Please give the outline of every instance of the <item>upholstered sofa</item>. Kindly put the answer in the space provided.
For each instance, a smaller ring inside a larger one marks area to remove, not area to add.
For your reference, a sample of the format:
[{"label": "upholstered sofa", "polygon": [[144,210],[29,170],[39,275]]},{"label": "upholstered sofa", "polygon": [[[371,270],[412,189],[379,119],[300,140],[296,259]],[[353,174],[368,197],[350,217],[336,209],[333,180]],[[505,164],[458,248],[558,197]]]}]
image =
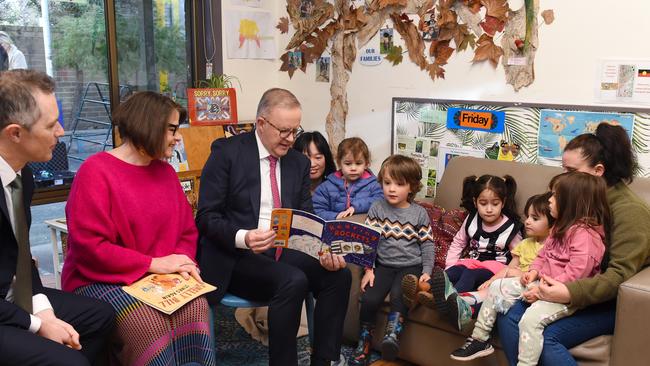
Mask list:
[{"label": "upholstered sofa", "polygon": [[[600,336],[570,350],[572,354],[578,361],[579,365],[650,365],[650,354],[646,348],[650,337],[650,269],[645,269],[620,286],[617,307],[616,327],[614,336]],[[438,316],[435,311],[419,305],[410,313],[401,340],[400,358],[418,365],[508,365],[497,338],[492,341],[496,349],[495,354],[485,358],[463,363],[450,359],[449,354],[463,343],[468,334],[459,332]],[[470,175],[492,174],[501,176],[507,174],[514,177],[519,185],[516,197],[518,208],[522,209],[526,199],[532,195],[545,191],[551,177],[561,172],[559,168],[530,164],[526,164],[465,157],[456,157],[450,161],[438,186],[434,204],[447,209],[453,209],[459,206],[463,177]],[[348,342],[355,343],[358,338],[359,287],[362,269],[352,265],[353,281],[343,338]],[[650,178],[636,178],[630,187],[641,197],[650,203]],[[382,334],[388,308],[385,305],[378,315],[377,325],[378,333],[374,340],[375,349]],[[362,220],[359,214],[354,220]]]}]

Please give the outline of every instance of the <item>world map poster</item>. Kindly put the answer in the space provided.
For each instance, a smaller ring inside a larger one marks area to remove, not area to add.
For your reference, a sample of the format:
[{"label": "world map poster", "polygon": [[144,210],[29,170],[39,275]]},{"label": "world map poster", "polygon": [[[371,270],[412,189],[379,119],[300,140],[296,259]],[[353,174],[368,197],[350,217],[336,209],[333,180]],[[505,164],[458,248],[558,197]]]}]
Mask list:
[{"label": "world map poster", "polygon": [[605,122],[622,126],[626,131],[631,140],[634,126],[634,114],[616,113],[582,112],[540,109],[540,118],[538,140],[538,157],[551,160],[561,160],[562,151],[568,142],[578,135],[585,133],[594,133],[599,123]]}]

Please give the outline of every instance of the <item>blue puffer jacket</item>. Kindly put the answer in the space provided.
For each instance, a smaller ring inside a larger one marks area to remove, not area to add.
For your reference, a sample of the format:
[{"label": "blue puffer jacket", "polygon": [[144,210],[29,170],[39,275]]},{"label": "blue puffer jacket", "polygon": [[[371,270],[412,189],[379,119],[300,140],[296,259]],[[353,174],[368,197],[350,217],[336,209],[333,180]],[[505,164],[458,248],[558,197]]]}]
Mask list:
[{"label": "blue puffer jacket", "polygon": [[366,170],[361,178],[351,183],[346,190],[345,181],[340,170],[329,175],[317,188],[312,197],[314,211],[317,215],[326,220],[334,220],[339,213],[347,209],[347,201],[350,200],[350,206],[354,207],[355,214],[368,212],[371,205],[375,200],[383,198],[383,191],[381,185],[377,182],[377,178],[370,171]]}]

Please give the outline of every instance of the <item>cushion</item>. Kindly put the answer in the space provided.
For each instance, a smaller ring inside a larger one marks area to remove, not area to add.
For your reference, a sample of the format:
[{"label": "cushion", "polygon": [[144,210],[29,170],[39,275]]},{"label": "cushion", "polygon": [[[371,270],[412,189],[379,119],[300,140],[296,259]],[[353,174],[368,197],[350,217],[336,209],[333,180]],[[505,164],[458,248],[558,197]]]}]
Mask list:
[{"label": "cushion", "polygon": [[445,268],[445,261],[449,247],[454,237],[460,228],[467,214],[466,210],[462,209],[457,209],[447,210],[441,206],[435,205],[429,202],[418,202],[427,212],[431,221],[431,225],[435,248],[435,259],[434,266],[443,269]]}]

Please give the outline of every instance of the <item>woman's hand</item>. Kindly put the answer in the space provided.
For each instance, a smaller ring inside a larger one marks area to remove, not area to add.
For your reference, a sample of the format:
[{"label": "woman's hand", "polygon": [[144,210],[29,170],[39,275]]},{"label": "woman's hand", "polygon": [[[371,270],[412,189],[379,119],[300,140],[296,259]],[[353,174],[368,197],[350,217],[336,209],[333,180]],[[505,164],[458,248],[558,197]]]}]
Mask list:
[{"label": "woman's hand", "polygon": [[349,207],[349,208],[344,211],[339,213],[336,217],[336,219],[339,219],[348,217],[353,215],[355,211],[354,207],[352,206]]},{"label": "woman's hand", "polygon": [[148,272],[160,274],[179,273],[186,281],[191,276],[201,283],[203,282],[199,274],[200,271],[196,263],[186,255],[180,254],[172,254],[167,256],[154,258],[152,260]]},{"label": "woman's hand", "polygon": [[524,300],[529,303],[533,303],[540,299],[539,290],[539,286],[534,286],[522,294]]},{"label": "woman's hand", "polygon": [[375,286],[374,285],[374,281],[375,277],[373,269],[366,269],[361,281],[361,291],[364,292],[367,285],[371,287]]},{"label": "woman's hand", "polygon": [[540,298],[546,301],[564,304],[570,303],[571,299],[571,295],[568,289],[564,283],[558,281],[551,278],[547,276],[542,276],[539,287],[539,293]]}]

